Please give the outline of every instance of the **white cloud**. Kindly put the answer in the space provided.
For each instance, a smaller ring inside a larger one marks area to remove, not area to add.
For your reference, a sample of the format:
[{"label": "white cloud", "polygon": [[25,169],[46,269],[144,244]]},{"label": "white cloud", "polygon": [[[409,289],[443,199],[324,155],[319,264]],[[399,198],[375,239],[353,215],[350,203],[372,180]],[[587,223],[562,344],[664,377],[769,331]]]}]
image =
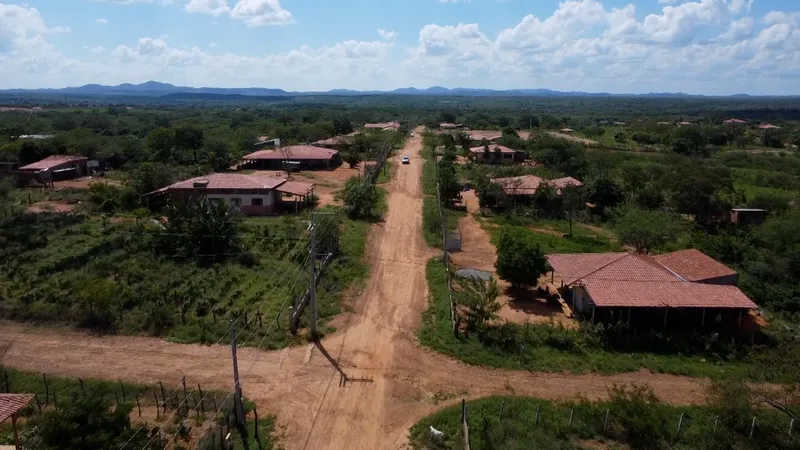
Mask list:
[{"label": "white cloud", "polygon": [[230,11],[227,0],[190,0],[185,7],[187,12],[205,14],[216,16],[226,13]]},{"label": "white cloud", "polygon": [[127,5],[149,3],[153,3],[160,4],[166,6],[174,4],[178,0],[90,0],[97,3],[108,3],[122,5]]},{"label": "white cloud", "polygon": [[396,38],[398,34],[397,32],[388,30],[380,29],[378,29],[378,33],[381,38],[388,41],[394,41]]},{"label": "white cloud", "polygon": [[103,18],[99,18],[94,21],[95,25],[96,24],[104,25],[109,23],[107,19]]},{"label": "white cloud", "polygon": [[727,40],[738,40],[749,37],[752,35],[755,23],[754,19],[750,17],[745,17],[741,19],[731,22],[727,31],[720,35],[720,39]]},{"label": "white cloud", "polygon": [[217,46],[218,45],[214,42],[213,42],[208,45],[212,48],[216,48]]},{"label": "white cloud", "polygon": [[248,26],[253,27],[271,25],[278,25],[294,23],[293,15],[281,7],[279,0],[239,0],[230,12],[231,18],[244,21]]},{"label": "white cloud", "polygon": [[[90,56],[88,45],[79,59],[68,58],[47,41],[52,33],[65,30],[46,23],[35,8],[0,4],[0,40],[10,42],[10,50],[0,54],[0,87],[54,87],[69,84],[139,82],[153,79],[183,85],[265,86],[297,90],[318,90],[334,88],[383,89],[414,85],[420,87],[436,85],[488,88],[535,88],[619,92],[677,91],[716,94],[741,92],[779,94],[800,92],[800,15],[795,11],[775,11],[755,19],[746,15],[751,2],[739,0],[684,0],[662,7],[658,14],[638,14],[635,4],[609,8],[610,0],[563,0],[550,14],[521,17],[518,22],[496,33],[485,32],[479,23],[429,23],[420,29],[415,44],[401,49],[396,32],[380,28],[374,41],[347,40],[318,47],[302,46],[291,51],[245,55],[222,50],[213,43],[199,46],[170,44],[167,36],[145,37]],[[227,16],[251,26],[292,22],[293,18],[277,1],[258,0],[230,2]]]},{"label": "white cloud", "polygon": [[89,49],[90,52],[93,53],[101,53],[105,52],[105,48],[101,46],[97,46]]}]

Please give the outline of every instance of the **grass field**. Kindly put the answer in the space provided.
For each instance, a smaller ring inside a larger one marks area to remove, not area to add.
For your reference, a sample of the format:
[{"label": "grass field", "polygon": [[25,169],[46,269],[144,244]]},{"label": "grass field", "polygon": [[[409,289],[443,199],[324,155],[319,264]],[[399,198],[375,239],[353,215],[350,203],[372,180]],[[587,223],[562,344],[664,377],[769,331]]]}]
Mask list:
[{"label": "grass field", "polygon": [[[723,360],[713,354],[689,356],[650,352],[618,352],[605,349],[592,335],[579,330],[570,330],[548,324],[532,324],[525,326],[509,323],[497,328],[482,341],[476,335],[455,337],[452,332],[446,272],[440,258],[429,260],[426,271],[429,290],[429,304],[423,315],[423,324],[418,333],[419,340],[424,345],[473,365],[551,372],[567,371],[577,373],[591,372],[608,373],[630,372],[645,368],[654,372],[691,376],[717,378],[743,373],[752,366],[742,361]],[[524,343],[524,350],[520,354],[519,343]]]},{"label": "grass field", "polygon": [[[154,253],[148,243],[153,236],[131,219],[109,220],[88,214],[25,214],[0,226],[0,255],[0,316],[12,320],[40,323],[53,323],[97,329],[104,332],[133,334],[146,333],[181,342],[212,342],[226,331],[229,318],[247,314],[247,323],[253,328],[252,339],[242,345],[252,345],[260,341],[266,328],[259,325],[272,321],[292,297],[300,294],[308,276],[302,265],[306,256],[305,221],[289,216],[245,220],[240,235],[244,251],[240,256],[224,257],[212,263],[162,257]],[[322,280],[318,294],[319,316],[325,321],[340,312],[339,296],[347,287],[365,277],[368,269],[362,258],[370,223],[344,219],[341,231],[342,262],[332,264]],[[268,350],[286,346],[301,340],[288,331],[286,314],[280,314],[280,325],[263,340]]]},{"label": "grass field", "polygon": [[[733,407],[678,407],[665,404],[644,395],[632,394],[633,389],[628,389],[624,395],[611,392],[611,400],[598,402],[581,399],[565,402],[555,402],[530,397],[496,396],[467,402],[470,448],[474,450],[495,449],[511,450],[536,449],[618,449],[631,448],[664,449],[716,449],[731,448],[744,449],[797,448],[800,443],[798,436],[789,437],[785,430],[789,420],[770,410],[752,411],[746,408],[742,411],[731,411]],[[411,429],[408,435],[413,449],[463,449],[465,444],[461,424],[461,404],[444,409],[420,420]],[[757,414],[757,425],[753,438],[749,437],[749,424],[743,416],[749,413]],[[430,439],[430,425],[443,432],[445,437],[438,443]],[[678,434],[678,421],[682,426]]]},{"label": "grass field", "polygon": [[[490,232],[493,244],[497,245],[497,240],[504,227],[520,227],[528,229],[545,254],[556,253],[583,253],[614,252],[623,251],[622,246],[614,237],[613,232],[601,228],[591,229],[580,225],[577,221],[572,224],[572,236],[566,236],[569,233],[569,222],[565,220],[559,220],[539,219],[535,220],[509,216],[495,216],[490,218],[482,220],[482,226]],[[565,235],[558,237],[557,232]],[[543,231],[551,231],[556,233],[547,233]]]}]

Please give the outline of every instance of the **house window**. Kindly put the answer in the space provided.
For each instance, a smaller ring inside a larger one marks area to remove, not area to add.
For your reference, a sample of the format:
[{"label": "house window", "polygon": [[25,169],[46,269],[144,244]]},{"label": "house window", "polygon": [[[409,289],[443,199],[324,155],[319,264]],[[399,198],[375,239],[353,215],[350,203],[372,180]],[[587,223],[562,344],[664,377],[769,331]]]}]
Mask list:
[{"label": "house window", "polygon": [[242,205],[242,201],[241,198],[231,198],[230,201],[233,206],[239,207]]},{"label": "house window", "polygon": [[263,199],[261,198],[252,198],[251,203],[252,206],[263,206]]},{"label": "house window", "polygon": [[502,156],[506,159],[511,159],[513,155],[508,153],[507,153]]}]

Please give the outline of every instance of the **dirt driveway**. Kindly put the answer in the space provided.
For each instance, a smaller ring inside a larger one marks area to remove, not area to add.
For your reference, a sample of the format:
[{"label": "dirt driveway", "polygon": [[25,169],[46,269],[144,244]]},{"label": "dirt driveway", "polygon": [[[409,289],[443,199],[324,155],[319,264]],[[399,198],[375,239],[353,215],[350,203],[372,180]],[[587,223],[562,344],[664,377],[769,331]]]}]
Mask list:
[{"label": "dirt driveway", "polygon": [[[590,398],[602,398],[612,383],[650,383],[661,398],[674,403],[687,404],[702,401],[703,383],[694,379],[644,372],[607,376],[540,373],[472,367],[420,348],[414,334],[426,303],[425,261],[434,253],[423,242],[421,228],[422,193],[420,179],[423,160],[419,155],[421,140],[419,131],[400,154],[410,155],[412,164],[399,166],[393,180],[387,185],[389,210],[383,223],[376,224],[368,241],[367,256],[372,266],[371,277],[357,303],[349,324],[322,341],[321,346],[308,345],[268,353],[244,348],[239,355],[244,394],[256,402],[261,413],[275,413],[286,437],[282,445],[288,449],[398,449],[406,446],[408,428],[423,416],[459,399],[513,393],[553,399],[566,398],[582,393]],[[0,352],[3,364],[25,370],[63,375],[126,380],[151,383],[160,380],[175,388],[184,375],[188,384],[229,390],[232,384],[229,348],[225,346],[180,345],[153,338],[133,337],[101,337],[0,323]],[[340,387],[340,374],[327,359],[334,360],[351,381]]]},{"label": "dirt driveway", "polygon": [[599,145],[599,142],[593,140],[566,134],[553,131],[547,132],[552,136],[579,143],[586,145]]}]

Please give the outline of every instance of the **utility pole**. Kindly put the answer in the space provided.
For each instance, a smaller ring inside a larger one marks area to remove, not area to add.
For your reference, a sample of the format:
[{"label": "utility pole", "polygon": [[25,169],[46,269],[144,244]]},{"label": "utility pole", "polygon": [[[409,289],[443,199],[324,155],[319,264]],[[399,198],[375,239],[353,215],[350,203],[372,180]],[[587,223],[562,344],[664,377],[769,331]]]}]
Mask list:
[{"label": "utility pole", "polygon": [[309,291],[311,315],[311,332],[312,338],[317,339],[317,318],[316,295],[316,244],[317,222],[317,212],[312,212],[309,256],[310,282]]},{"label": "utility pole", "polygon": [[234,381],[234,410],[238,424],[243,427],[245,426],[244,410],[243,409],[241,384],[239,378],[236,337],[235,325],[235,321],[231,320],[231,343]]}]

